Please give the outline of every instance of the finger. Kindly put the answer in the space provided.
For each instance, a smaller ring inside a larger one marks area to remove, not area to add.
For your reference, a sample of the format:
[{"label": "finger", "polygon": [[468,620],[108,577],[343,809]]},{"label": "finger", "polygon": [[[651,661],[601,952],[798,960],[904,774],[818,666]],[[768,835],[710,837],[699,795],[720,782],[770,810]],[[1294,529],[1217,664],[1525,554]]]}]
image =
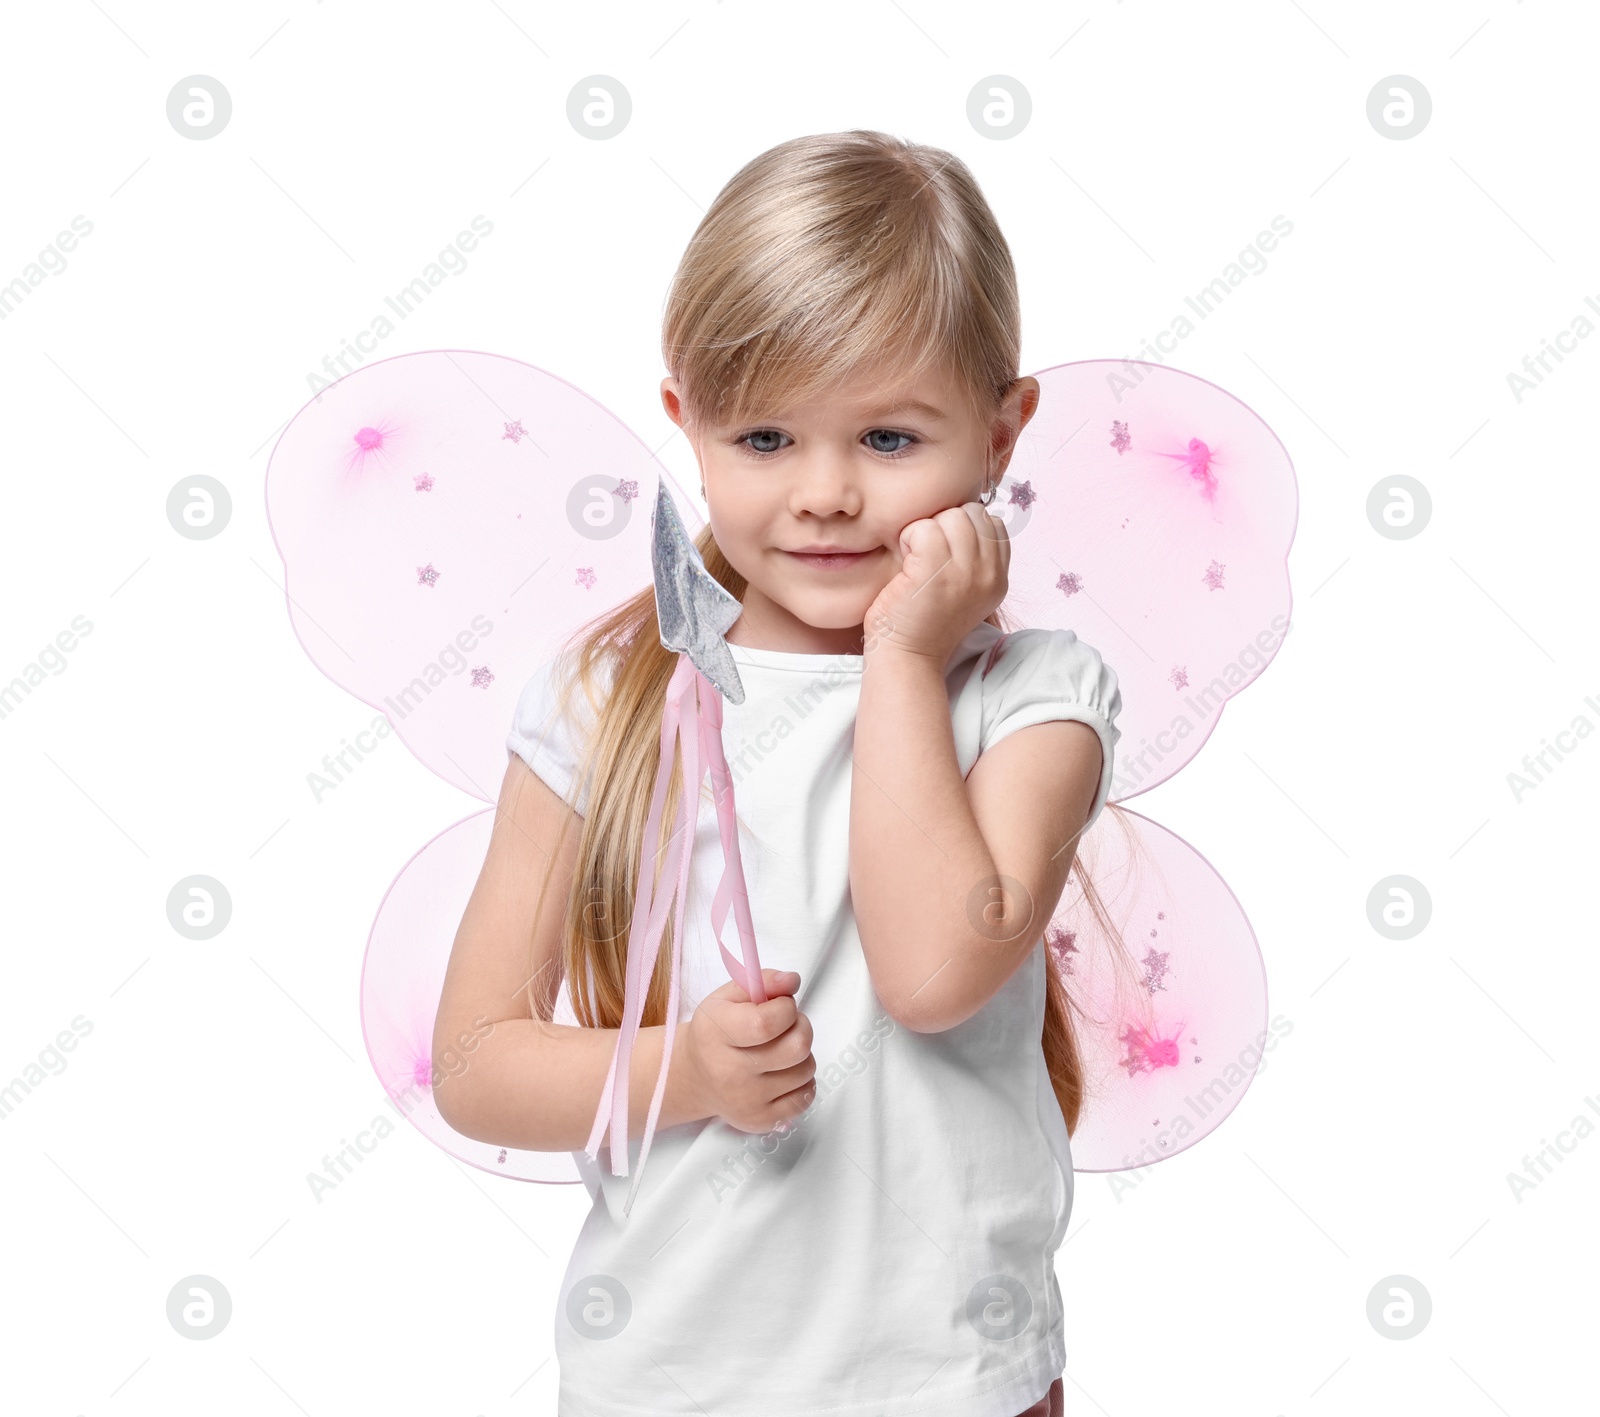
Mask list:
[{"label": "finger", "polygon": [[1011,546],[1008,527],[1004,519],[985,511],[979,529],[987,562],[1003,577],[1008,573],[1010,560]]},{"label": "finger", "polygon": [[798,1007],[791,996],[779,996],[757,1006],[744,999],[716,998],[708,996],[699,1009],[722,1038],[731,1046],[747,1049],[766,1044],[788,1030],[798,1016]]},{"label": "finger", "polygon": [[920,561],[931,558],[936,563],[944,559],[944,535],[935,518],[920,518],[909,523],[901,530],[899,544],[903,561],[916,556]]},{"label": "finger", "polygon": [[999,543],[1002,572],[1008,580],[1012,549],[1008,527],[1004,521],[998,518],[992,518],[999,526]]},{"label": "finger", "polygon": [[976,517],[983,515],[981,507],[975,503],[965,503],[959,506],[941,511],[936,519],[945,535],[951,559],[956,569],[969,575],[977,563],[980,548]]},{"label": "finger", "polygon": [[774,1100],[804,1086],[814,1078],[816,1073],[815,1061],[808,1056],[805,1060],[792,1066],[766,1073],[764,1077],[765,1087],[769,1098]]},{"label": "finger", "polygon": [[[800,981],[800,976],[797,972],[763,968],[762,978],[768,996],[793,994]],[[735,1002],[750,1002],[750,995],[738,981],[730,980],[706,995],[705,999],[724,999]]]}]

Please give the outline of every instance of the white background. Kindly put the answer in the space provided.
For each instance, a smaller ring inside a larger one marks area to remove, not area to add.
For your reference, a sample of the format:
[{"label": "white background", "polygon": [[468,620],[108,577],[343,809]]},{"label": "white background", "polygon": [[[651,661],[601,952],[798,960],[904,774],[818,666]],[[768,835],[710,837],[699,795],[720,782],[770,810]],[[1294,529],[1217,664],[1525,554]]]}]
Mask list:
[{"label": "white background", "polygon": [[[1068,1412],[1138,1415],[1591,1411],[1597,1134],[1518,1200],[1506,1177],[1597,1099],[1593,798],[1600,744],[1592,735],[1518,802],[1506,775],[1578,716],[1600,725],[1600,665],[1593,625],[1600,339],[1587,339],[1519,402],[1506,377],[1600,296],[1594,9],[1575,3],[839,3],[143,5],[8,6],[0,110],[7,138],[0,285],[12,281],[80,214],[94,231],[2,320],[5,611],[0,682],[20,673],[80,614],[94,629],[0,725],[8,924],[0,1019],[0,1082],[20,1073],[79,1014],[93,1030],[0,1124],[5,1225],[0,1408],[26,1414],[554,1413],[557,1285],[588,1200],[580,1187],[517,1185],[463,1167],[404,1125],[319,1204],[305,1176],[385,1108],[362,1047],[356,988],[365,934],[388,882],[420,844],[476,807],[391,739],[319,805],[306,777],[372,714],[316,670],[291,632],[261,490],[267,452],[319,368],[479,213],[495,230],[379,352],[455,347],[506,353],[564,376],[629,422],[690,491],[694,456],[659,407],[661,302],[686,240],[723,181],[766,146],[802,133],[874,127],[955,151],[974,169],[1016,254],[1024,306],[1024,369],[1133,353],[1278,214],[1294,232],[1171,360],[1242,397],[1288,444],[1300,481],[1293,634],[1187,769],[1133,805],[1194,843],[1238,893],[1267,957],[1272,1005],[1294,1028],[1222,1130],[1116,1197],[1105,1176],[1084,1175],[1058,1269],[1067,1306]],[[235,915],[214,941],[182,939],[164,914],[172,884],[200,872],[227,884]],[[233,1297],[229,1327],[205,1343],[179,1337],[165,1315],[169,1289],[190,1274],[215,1276]],[[166,521],[168,490],[202,472],[231,489],[233,521],[212,541],[185,540]],[[1367,892],[1391,873],[1424,882],[1434,914],[1419,937],[1395,943],[1368,925]],[[1397,472],[1420,479],[1434,504],[1423,535],[1387,540],[1366,519],[1368,490]],[[593,142],[567,122],[567,92],[588,74],[613,75],[633,97],[628,128]],[[1367,1294],[1388,1275],[1408,1275],[1432,1296],[1432,1322],[1412,1340],[1384,1338],[1367,1319]],[[1389,74],[1419,79],[1434,104],[1426,130],[1397,142],[1368,123],[1367,93]],[[234,113],[218,137],[191,142],[167,121],[168,91],[197,73],[227,88]],[[968,123],[967,94],[986,75],[1007,75],[1032,96],[1029,126],[1001,142]]]}]

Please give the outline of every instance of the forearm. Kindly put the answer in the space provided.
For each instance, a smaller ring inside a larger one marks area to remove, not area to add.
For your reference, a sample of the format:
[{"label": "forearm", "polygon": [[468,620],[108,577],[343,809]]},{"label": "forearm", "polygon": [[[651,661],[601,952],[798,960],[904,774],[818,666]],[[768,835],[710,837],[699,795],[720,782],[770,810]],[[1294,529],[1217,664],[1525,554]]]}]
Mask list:
[{"label": "forearm", "polygon": [[855,731],[850,823],[850,885],[862,946],[877,993],[892,1016],[907,1027],[933,1032],[956,1025],[982,1005],[977,952],[997,947],[976,929],[973,918],[995,913],[988,890],[996,875],[993,858],[975,819],[957,759],[943,665],[881,645],[874,653],[863,681]]},{"label": "forearm", "polygon": [[[619,1031],[550,1023],[539,1020],[510,1019],[483,1026],[471,1052],[463,1046],[454,1051],[449,1069],[443,1069],[433,1094],[442,1116],[459,1133],[489,1144],[534,1151],[578,1151],[587,1147]],[[629,1138],[642,1137],[660,1066],[666,1028],[658,1026],[640,1029],[634,1042],[629,1097]],[[687,1096],[680,1067],[682,1031],[680,1026],[657,1130],[710,1116]]]}]

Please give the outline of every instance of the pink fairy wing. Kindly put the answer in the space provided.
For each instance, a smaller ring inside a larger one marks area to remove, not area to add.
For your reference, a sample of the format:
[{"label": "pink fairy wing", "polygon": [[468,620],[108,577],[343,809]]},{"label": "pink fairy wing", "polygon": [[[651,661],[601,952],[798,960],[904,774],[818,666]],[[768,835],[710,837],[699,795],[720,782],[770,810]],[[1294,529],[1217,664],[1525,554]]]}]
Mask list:
[{"label": "pink fairy wing", "polygon": [[[1160,365],[1129,361],[1083,361],[1041,371],[1041,399],[991,509],[1006,520],[1013,546],[1006,611],[1025,626],[1071,629],[1100,652],[1117,674],[1122,700],[1111,801],[1122,802],[1168,779],[1193,757],[1215,726],[1224,704],[1261,674],[1287,632],[1291,603],[1287,559],[1298,513],[1292,462],[1272,430],[1242,402],[1203,379]],[[1269,1035],[1263,961],[1247,918],[1225,883],[1194,848],[1139,814],[1105,812],[1078,848],[1128,953],[1117,950],[1074,887],[1068,891],[1046,936],[1054,963],[1065,970],[1085,1075],[1085,1097],[1072,1144],[1075,1170],[1135,1170],[1191,1147],[1230,1114],[1249,1085]]]},{"label": "pink fairy wing", "polygon": [[470,1027],[449,1045],[436,1075],[432,1058],[432,1034],[452,941],[489,844],[495,812],[477,812],[433,838],[406,865],[385,894],[371,931],[361,977],[361,1018],[369,1059],[393,1106],[425,1136],[453,1156],[483,1170],[512,1179],[556,1183],[580,1181],[573,1153],[524,1151],[473,1140],[454,1130],[441,1116],[434,1098],[435,1087],[448,1090],[451,1079],[471,1069],[477,1050],[493,1032],[493,1025]]},{"label": "pink fairy wing", "polygon": [[1085,1097],[1071,1147],[1075,1172],[1139,1169],[1193,1146],[1229,1116],[1254,1078],[1268,1037],[1265,970],[1257,941],[1240,904],[1211,866],[1187,842],[1131,810],[1124,815],[1104,814],[1080,845],[1079,853],[1127,951],[1114,954],[1101,926],[1073,883],[1046,932],[1046,948],[1066,977],[1084,1068]]},{"label": "pink fairy wing", "polygon": [[484,801],[495,801],[505,769],[505,741],[518,695],[532,673],[577,627],[650,584],[650,502],[639,498],[666,472],[627,426],[578,389],[549,373],[502,355],[438,349],[374,362],[346,376],[310,400],[286,427],[270,459],[266,479],[269,522],[285,566],[291,621],[309,656],[331,679],[385,714],[419,760],[447,780]]},{"label": "pink fairy wing", "polygon": [[1097,359],[1039,371],[1041,398],[990,510],[1006,520],[1013,545],[1006,610],[1027,626],[1069,628],[1097,649],[1117,672],[1123,700],[1112,800],[1125,800],[1164,781],[1192,758],[1215,726],[1224,703],[1260,675],[1286,634],[1291,604],[1287,557],[1297,517],[1297,489],[1289,456],[1269,427],[1243,403],[1203,379],[1162,365]]},{"label": "pink fairy wing", "polygon": [[[427,767],[481,801],[497,800],[516,701],[531,675],[580,626],[651,583],[649,502],[638,494],[666,472],[629,428],[585,394],[554,375],[503,355],[437,349],[378,361],[349,374],[308,401],[282,433],[269,462],[265,487],[269,522],[285,568],[290,620],[309,656],[331,679],[387,716],[400,737]],[[497,1175],[540,1181],[578,1182],[573,1154],[507,1151],[462,1137],[444,1122],[432,1100],[430,1062],[433,1025],[453,938],[486,852],[493,813],[459,822],[419,852],[392,883],[372,928],[362,972],[361,1007],[370,1060],[384,1088],[420,1131],[452,1155]]]}]

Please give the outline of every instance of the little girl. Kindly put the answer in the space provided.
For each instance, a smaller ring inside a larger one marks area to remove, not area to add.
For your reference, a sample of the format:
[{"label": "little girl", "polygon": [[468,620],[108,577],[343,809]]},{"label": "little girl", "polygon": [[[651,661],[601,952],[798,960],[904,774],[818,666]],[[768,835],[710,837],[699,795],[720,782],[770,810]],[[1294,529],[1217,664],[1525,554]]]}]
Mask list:
[{"label": "little girl", "polygon": [[[622,1211],[631,1180],[584,1154],[622,1019],[628,928],[673,653],[662,646],[650,588],[600,618],[534,676],[519,700],[491,846],[456,938],[437,1019],[436,1049],[476,1018],[494,1022],[470,1063],[435,1090],[440,1113],[465,1136],[527,1150],[574,1151],[593,1201],[564,1278],[556,1319],[562,1417],[898,1417],[1041,1417],[1062,1412],[1063,1310],[1053,1266],[1074,1195],[1070,1141],[1083,1086],[1063,985],[1041,942],[1084,831],[1106,804],[1121,704],[1115,673],[1069,630],[1004,630],[999,615],[1011,549],[1003,524],[985,511],[1040,396],[1037,380],[1019,376],[1019,304],[1010,252],[970,172],[952,154],[860,130],[787,141],[748,163],[715,199],[684,255],[665,310],[663,405],[695,447],[710,519],[696,541],[708,571],[744,606],[727,639],[746,697],[724,705],[723,742],[735,784],[745,874],[769,999],[757,1005],[729,978],[707,918],[723,861],[709,788],[700,803],[683,953],[683,995],[659,1124],[632,1209]],[[661,1060],[671,940],[660,952],[630,1070],[631,1173]]]}]

